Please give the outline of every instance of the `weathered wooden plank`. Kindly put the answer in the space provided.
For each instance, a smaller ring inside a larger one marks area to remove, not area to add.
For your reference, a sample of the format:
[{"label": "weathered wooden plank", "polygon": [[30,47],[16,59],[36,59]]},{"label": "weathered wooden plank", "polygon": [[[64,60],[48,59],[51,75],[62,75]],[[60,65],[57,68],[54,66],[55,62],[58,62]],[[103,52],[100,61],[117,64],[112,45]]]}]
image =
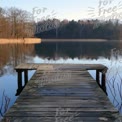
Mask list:
[{"label": "weathered wooden plank", "polygon": [[[57,110],[55,109],[61,109],[56,107],[55,108],[53,107],[48,108],[46,107],[32,107],[34,108],[26,107],[18,107],[14,108],[14,106],[11,110],[11,112],[15,112],[18,108],[18,112],[24,112],[22,111],[27,112],[25,111],[32,112],[45,112],[43,111],[53,112]],[[96,107],[92,107],[88,108],[89,107],[84,108],[86,107],[82,108],[76,107],[78,108],[74,107],[75,108],[71,107],[73,108],[67,108],[69,107],[65,108],[67,107],[63,107],[63,109],[69,109],[69,112],[72,111],[80,112],[78,111],[87,112],[96,112],[94,111],[99,112],[106,112],[111,111],[112,112],[116,112],[115,109],[106,109],[108,108],[102,109],[98,107],[94,108]]]},{"label": "weathered wooden plank", "polygon": [[[12,113],[14,116],[15,117],[32,117],[30,116],[37,117],[55,117],[56,115],[56,111],[52,112],[46,111],[37,111],[39,112],[35,111],[31,112],[25,111],[27,112],[24,111],[20,112],[22,111],[16,112],[17,111],[9,113],[8,113],[6,117],[12,117]],[[87,111],[78,111],[77,114],[78,114],[77,117],[96,117],[97,118],[103,116],[107,118],[108,117],[111,115],[113,115],[113,118],[115,114],[116,115],[118,114],[116,112],[112,112],[108,111],[110,113],[106,114],[107,110],[106,112],[104,111],[91,111],[93,112],[89,111],[91,112]],[[60,117],[64,117],[71,116],[77,112],[75,111],[68,111],[68,114],[67,111],[66,110],[62,112],[66,113],[62,115],[60,115]]]},{"label": "weathered wooden plank", "polygon": [[[80,122],[105,122],[106,121],[111,122],[115,122],[115,118],[113,117],[109,117],[107,118],[102,116],[100,117],[77,117],[76,114],[74,116],[60,117],[44,117],[46,116],[42,117],[11,117],[3,118],[5,119],[1,122],[9,122],[7,121],[12,122],[18,122],[16,121],[21,122],[23,121],[24,122],[60,122],[61,120],[61,122],[65,121]],[[119,120],[119,117],[116,121],[118,122],[121,121],[121,117]]]},{"label": "weathered wooden plank", "polygon": [[77,69],[86,70],[92,70],[101,69],[102,70],[108,68],[106,66],[99,64],[31,64],[25,63],[27,64],[21,64],[15,67],[16,71],[18,69],[29,69],[27,70],[32,69],[37,69],[39,67],[43,67],[41,66],[46,67],[52,67],[50,68],[54,67],[54,69],[61,69],[59,70],[64,69],[73,69],[71,70],[75,69],[79,70]]}]

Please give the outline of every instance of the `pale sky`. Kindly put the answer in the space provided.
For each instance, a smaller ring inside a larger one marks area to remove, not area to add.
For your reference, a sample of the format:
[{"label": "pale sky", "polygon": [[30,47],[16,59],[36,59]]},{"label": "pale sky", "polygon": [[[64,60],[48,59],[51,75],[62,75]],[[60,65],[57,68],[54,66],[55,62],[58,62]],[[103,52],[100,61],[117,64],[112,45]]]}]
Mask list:
[{"label": "pale sky", "polygon": [[[110,18],[109,14],[113,16],[117,15],[116,16],[116,18],[120,19],[120,17],[122,9],[122,3],[121,5],[122,0],[0,0],[0,7],[6,8],[12,7],[16,7],[21,9],[26,10],[32,13],[35,17],[35,19],[40,19],[38,18],[42,17],[40,18],[45,17],[48,15],[48,17],[52,18],[54,17],[58,19],[68,19],[70,20],[75,19],[73,20],[86,19],[99,18],[99,17],[103,18],[106,17]],[[99,13],[101,9],[101,14],[99,14]],[[118,12],[118,14],[115,13]],[[104,17],[101,16],[105,15],[104,16]],[[116,15],[113,15],[114,14]]]}]

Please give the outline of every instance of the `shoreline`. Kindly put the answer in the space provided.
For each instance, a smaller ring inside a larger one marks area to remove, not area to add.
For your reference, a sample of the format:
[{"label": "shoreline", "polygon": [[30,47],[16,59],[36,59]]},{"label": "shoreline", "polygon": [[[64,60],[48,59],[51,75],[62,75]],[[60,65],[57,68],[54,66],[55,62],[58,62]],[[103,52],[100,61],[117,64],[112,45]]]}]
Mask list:
[{"label": "shoreline", "polygon": [[100,39],[49,39],[35,38],[17,38],[19,39],[12,38],[14,39],[10,38],[11,39],[7,38],[9,39],[4,38],[0,38],[0,44],[37,44],[43,42],[48,42],[46,43],[53,42],[82,42],[86,43],[85,42],[90,43],[94,42],[92,43],[100,43],[98,42],[103,43],[101,42],[105,43],[106,42],[107,43],[108,42],[112,43],[110,42],[120,42],[121,44],[122,40],[114,40]]},{"label": "shoreline", "polygon": [[41,39],[43,43],[44,42],[108,42],[108,40],[104,39]]},{"label": "shoreline", "polygon": [[22,38],[14,39],[10,38],[12,39],[7,38],[9,39],[3,38],[1,39],[0,40],[0,44],[17,44],[15,43],[19,44],[23,44],[21,43],[26,44],[32,44],[41,43],[41,39],[39,38]]}]

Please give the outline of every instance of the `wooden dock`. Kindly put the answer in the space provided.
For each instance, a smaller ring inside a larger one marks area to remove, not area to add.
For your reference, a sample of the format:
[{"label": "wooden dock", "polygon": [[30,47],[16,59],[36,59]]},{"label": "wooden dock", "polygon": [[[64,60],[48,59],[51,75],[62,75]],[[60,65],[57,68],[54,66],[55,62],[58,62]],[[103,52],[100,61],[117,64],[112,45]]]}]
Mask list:
[{"label": "wooden dock", "polygon": [[[106,91],[105,84],[105,74],[107,70],[107,67],[97,64],[95,65],[89,64],[37,64],[21,64],[15,68],[18,73],[18,87],[17,94],[21,93],[17,100],[11,109],[7,112],[5,116],[1,122],[107,122],[113,122],[117,121],[119,114],[117,110],[113,106],[108,99],[106,95],[103,91]],[[96,70],[96,81],[91,77],[87,70]],[[35,74],[32,77],[28,83],[28,70],[36,70]],[[22,83],[22,72],[24,72],[24,77],[25,83],[23,87]],[[99,77],[101,73],[101,78]]]}]

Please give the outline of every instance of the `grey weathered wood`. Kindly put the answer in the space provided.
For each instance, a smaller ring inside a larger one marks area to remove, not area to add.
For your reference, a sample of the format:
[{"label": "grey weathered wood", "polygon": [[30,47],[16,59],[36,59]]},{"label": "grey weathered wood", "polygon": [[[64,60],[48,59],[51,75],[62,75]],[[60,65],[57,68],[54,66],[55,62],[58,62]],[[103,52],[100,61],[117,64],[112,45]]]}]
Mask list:
[{"label": "grey weathered wood", "polygon": [[28,80],[28,70],[24,70],[24,74],[25,86],[27,84]]},{"label": "grey weathered wood", "polygon": [[105,73],[102,73],[102,87],[105,92],[106,92],[106,77]]},{"label": "grey weathered wood", "polygon": [[96,70],[96,80],[99,86],[100,86],[100,77],[99,70]]},{"label": "grey weathered wood", "polygon": [[18,81],[19,87],[22,87],[22,72],[20,71],[18,71]]},{"label": "grey weathered wood", "polygon": [[[96,68],[100,72],[104,73],[102,79],[104,82],[101,86],[105,86],[105,78],[106,67],[102,65],[83,65],[77,64],[79,65],[67,64],[63,65],[59,64],[52,64],[47,65],[43,64],[23,64],[21,65],[16,67],[16,70],[31,70],[35,69],[37,70],[25,87],[18,98],[15,103],[12,107],[6,114],[2,121],[3,122],[35,122],[33,121],[40,122],[65,122],[63,121],[70,122],[102,122],[106,121],[111,122],[115,122],[118,118],[119,115],[118,112],[113,106],[108,99],[106,95],[99,86],[96,82],[90,75],[87,70],[87,69],[96,70]],[[98,81],[98,77],[97,75],[97,79]]]}]

